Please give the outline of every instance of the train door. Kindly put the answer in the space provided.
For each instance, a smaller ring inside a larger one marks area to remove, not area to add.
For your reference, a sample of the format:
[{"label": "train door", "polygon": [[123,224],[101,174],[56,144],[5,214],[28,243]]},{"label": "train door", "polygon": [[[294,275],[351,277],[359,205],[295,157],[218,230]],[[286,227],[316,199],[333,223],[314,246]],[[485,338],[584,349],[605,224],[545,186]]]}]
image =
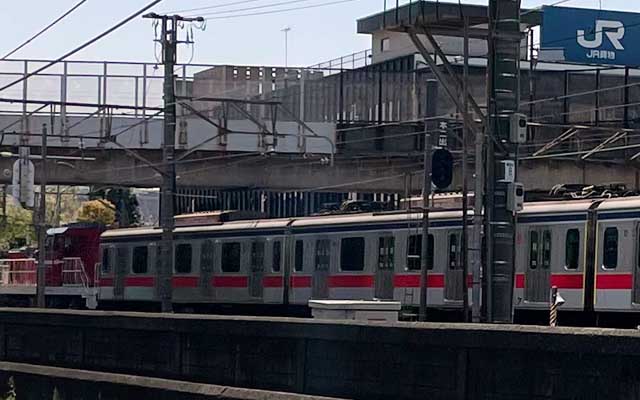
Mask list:
[{"label": "train door", "polygon": [[463,295],[463,276],[461,254],[461,235],[457,232],[450,232],[448,235],[448,250],[447,267],[445,271],[445,300],[450,301],[462,301]]},{"label": "train door", "polygon": [[378,238],[378,257],[375,281],[375,297],[381,299],[393,299],[393,294],[394,288],[393,284],[394,274],[395,240],[394,236],[384,236]]},{"label": "train door", "polygon": [[530,302],[546,303],[549,301],[551,250],[552,237],[550,229],[540,228],[530,230],[528,240],[528,260],[525,277],[525,301]]},{"label": "train door", "polygon": [[209,297],[213,294],[211,282],[214,273],[215,251],[215,245],[212,239],[208,239],[201,242],[200,253],[200,269],[199,282],[200,294],[205,298]]},{"label": "train door", "polygon": [[633,304],[640,304],[640,223],[636,223],[635,232],[635,253],[634,276],[634,283],[633,298],[632,300]]},{"label": "train door", "polygon": [[325,299],[329,298],[328,279],[330,271],[331,249],[331,239],[319,239],[316,241],[315,252],[315,258],[313,275],[312,280],[312,299]]},{"label": "train door", "polygon": [[264,255],[265,241],[253,241],[251,244],[250,285],[250,296],[253,298],[263,298],[264,259]]},{"label": "train door", "polygon": [[114,299],[119,300],[124,300],[124,291],[125,275],[127,274],[129,263],[129,248],[126,246],[116,246],[116,259],[114,271]]}]

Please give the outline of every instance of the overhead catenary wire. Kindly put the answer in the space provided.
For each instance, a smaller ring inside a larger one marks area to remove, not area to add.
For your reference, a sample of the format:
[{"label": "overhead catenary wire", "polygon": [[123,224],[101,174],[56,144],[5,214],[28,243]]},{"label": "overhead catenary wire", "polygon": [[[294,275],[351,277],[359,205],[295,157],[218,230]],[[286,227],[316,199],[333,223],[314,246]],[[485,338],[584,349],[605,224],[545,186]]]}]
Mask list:
[{"label": "overhead catenary wire", "polygon": [[322,7],[352,2],[360,0],[338,0],[334,1],[311,5],[305,6],[288,8],[258,12],[232,15],[226,15],[216,16],[205,18],[205,20],[214,20],[235,18],[244,17],[264,15],[286,12],[293,11]]},{"label": "overhead catenary wire", "polygon": [[264,4],[262,5],[249,7],[232,9],[219,11],[208,13],[200,14],[198,15],[204,17],[225,14],[256,10],[261,9],[276,7],[283,5],[287,5],[312,1],[313,0],[289,0],[273,3]]},{"label": "overhead catenary wire", "polygon": [[9,57],[23,48],[31,42],[43,34],[62,20],[73,12],[88,0],[81,0],[56,19],[50,23],[34,35],[3,56],[0,60],[5,60]]},{"label": "overhead catenary wire", "polygon": [[250,3],[254,3],[263,0],[239,0],[241,1],[236,1],[207,6],[185,9],[175,10],[167,12],[166,14],[177,14],[186,13],[198,11],[221,8],[230,6]]},{"label": "overhead catenary wire", "polygon": [[115,31],[162,1],[163,0],[153,0],[153,1],[134,13],[110,28],[60,57],[48,63],[34,71],[26,74],[22,77],[15,80],[1,87],[0,86],[0,91],[3,91],[47,69],[73,55],[96,42]]}]

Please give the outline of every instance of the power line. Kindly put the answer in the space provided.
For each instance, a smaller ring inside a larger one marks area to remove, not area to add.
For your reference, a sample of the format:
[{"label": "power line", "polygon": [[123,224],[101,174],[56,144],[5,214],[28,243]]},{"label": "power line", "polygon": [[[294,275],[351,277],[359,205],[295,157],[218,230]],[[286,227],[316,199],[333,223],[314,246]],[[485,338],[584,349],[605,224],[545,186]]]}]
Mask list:
[{"label": "power line", "polygon": [[312,1],[310,0],[290,0],[277,3],[271,3],[258,6],[249,7],[226,10],[209,13],[201,14],[201,16],[207,16],[232,13],[260,9],[275,7],[283,5],[293,4],[298,3]]},{"label": "power line", "polygon": [[236,5],[256,2],[262,0],[240,0],[242,1],[237,1],[220,4],[209,6],[200,7],[188,9],[176,10],[168,12],[168,14],[176,14],[192,12],[197,11],[213,9]]},{"label": "power line", "polygon": [[0,59],[1,61],[6,59],[21,49],[44,33],[55,25],[78,8],[88,0],[82,0],[78,2],[78,3],[44,28],[21,44],[17,47],[12,50]]},{"label": "power line", "polygon": [[242,14],[223,16],[218,16],[205,18],[205,20],[213,20],[234,18],[243,17],[263,15],[285,12],[292,11],[307,9],[315,8],[357,1],[359,0],[338,0],[340,1],[335,1],[306,6],[289,8],[259,12]]},{"label": "power line", "polygon": [[48,63],[34,71],[25,75],[22,77],[0,88],[0,92],[15,85],[39,73],[60,62],[78,52],[89,46],[118,29],[162,1],[163,0],[155,0],[144,7],[112,27],[81,45],[72,50],[55,60]]}]

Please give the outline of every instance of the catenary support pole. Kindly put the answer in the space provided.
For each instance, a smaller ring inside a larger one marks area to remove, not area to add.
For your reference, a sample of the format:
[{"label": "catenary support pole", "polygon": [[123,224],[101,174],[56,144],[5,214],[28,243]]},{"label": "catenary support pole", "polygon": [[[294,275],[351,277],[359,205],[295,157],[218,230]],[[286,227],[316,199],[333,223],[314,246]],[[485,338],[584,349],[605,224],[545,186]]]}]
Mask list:
[{"label": "catenary support pole", "polygon": [[434,131],[435,119],[432,118],[437,115],[437,107],[438,83],[434,80],[428,80],[426,83],[427,88],[426,93],[426,104],[424,144],[423,184],[422,197],[422,213],[423,217],[422,224],[421,257],[420,291],[419,318],[420,321],[426,321],[427,317],[428,295],[428,270],[433,266],[429,265],[430,260],[428,256],[429,252],[428,244],[429,226],[429,199],[431,192],[431,137],[430,132]]}]

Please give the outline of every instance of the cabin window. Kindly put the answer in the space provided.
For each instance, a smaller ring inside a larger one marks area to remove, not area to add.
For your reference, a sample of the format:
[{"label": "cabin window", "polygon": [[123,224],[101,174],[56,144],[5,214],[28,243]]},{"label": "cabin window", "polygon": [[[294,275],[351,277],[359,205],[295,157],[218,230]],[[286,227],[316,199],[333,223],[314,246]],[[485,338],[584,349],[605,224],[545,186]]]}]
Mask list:
[{"label": "cabin window", "polygon": [[112,269],[111,257],[111,253],[110,248],[103,248],[102,255],[102,272],[106,274],[111,273]]},{"label": "cabin window", "polygon": [[240,272],[241,244],[237,242],[222,243],[221,256],[221,268],[223,272]]},{"label": "cabin window", "polygon": [[530,269],[536,269],[538,266],[538,231],[531,231],[529,234],[529,265]]},{"label": "cabin window", "polygon": [[175,271],[176,273],[185,274],[191,272],[192,262],[192,248],[191,244],[187,243],[181,243],[176,246],[174,259]]},{"label": "cabin window", "polygon": [[378,269],[394,269],[394,248],[395,242],[393,236],[389,236],[387,237],[379,237],[378,260]]},{"label": "cabin window", "polygon": [[252,271],[262,271],[264,268],[264,253],[265,243],[261,241],[255,241],[251,243],[251,267]]},{"label": "cabin window", "polygon": [[550,269],[551,259],[551,244],[552,240],[551,231],[546,230],[543,231],[542,254],[542,267],[546,269]]},{"label": "cabin window", "polygon": [[135,274],[143,274],[148,272],[148,248],[145,246],[138,246],[133,248],[132,263],[132,272]]},{"label": "cabin window", "polygon": [[295,245],[295,251],[294,270],[298,272],[299,272],[303,271],[304,263],[304,241],[302,240],[296,240]]},{"label": "cabin window", "polygon": [[566,234],[565,253],[565,264],[566,268],[574,270],[578,269],[579,263],[580,234],[578,229],[569,229]]},{"label": "cabin window", "polygon": [[317,270],[329,270],[330,260],[330,255],[331,243],[329,239],[320,239],[316,241],[315,268]]},{"label": "cabin window", "polygon": [[[408,251],[407,268],[408,270],[417,271],[421,270],[422,248],[422,235],[410,235],[408,239]],[[427,266],[430,271],[434,268],[434,236],[431,234],[428,235],[427,258]]]},{"label": "cabin window", "polygon": [[609,269],[613,269],[617,268],[618,258],[618,229],[614,227],[610,227],[605,229],[604,235],[603,248],[603,264],[604,268]]},{"label": "cabin window", "polygon": [[272,243],[272,271],[275,272],[279,272],[281,268],[281,241],[277,240]]},{"label": "cabin window", "polygon": [[213,271],[214,257],[214,245],[213,241],[209,240],[204,240],[201,245],[201,250],[200,267],[202,271]]},{"label": "cabin window", "polygon": [[341,270],[346,271],[360,271],[364,270],[365,242],[364,237],[353,237],[351,238],[343,238],[341,241]]},{"label": "cabin window", "polygon": [[449,235],[449,269],[457,269],[460,265],[460,248],[459,243],[460,239],[458,234],[453,233]]}]

